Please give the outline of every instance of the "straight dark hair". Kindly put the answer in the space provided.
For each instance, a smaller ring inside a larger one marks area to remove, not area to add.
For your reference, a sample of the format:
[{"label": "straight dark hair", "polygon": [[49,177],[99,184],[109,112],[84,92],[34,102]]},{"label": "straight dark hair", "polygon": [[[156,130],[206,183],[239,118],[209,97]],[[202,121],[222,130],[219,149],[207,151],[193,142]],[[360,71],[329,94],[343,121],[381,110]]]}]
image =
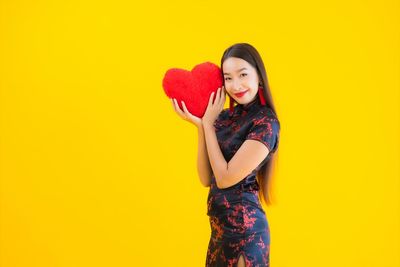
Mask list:
[{"label": "straight dark hair", "polygon": [[[271,108],[275,115],[276,119],[278,119],[275,108],[272,98],[264,64],[260,55],[256,49],[251,45],[247,43],[238,43],[229,47],[225,50],[221,59],[221,73],[223,78],[223,73],[222,66],[224,61],[229,58],[232,57],[240,58],[246,61],[256,69],[259,76],[259,79],[263,88],[263,94],[266,101],[267,106]],[[259,197],[260,201],[264,201],[268,205],[272,205],[272,199],[271,195],[272,189],[272,170],[274,165],[277,158],[277,149],[274,151],[270,151],[268,156],[270,157],[262,167],[258,171],[256,175],[258,182],[260,186],[260,192]],[[277,142],[279,142],[279,135],[277,138]],[[223,79],[224,85],[225,87],[225,79]],[[255,96],[258,97],[258,94]]]}]

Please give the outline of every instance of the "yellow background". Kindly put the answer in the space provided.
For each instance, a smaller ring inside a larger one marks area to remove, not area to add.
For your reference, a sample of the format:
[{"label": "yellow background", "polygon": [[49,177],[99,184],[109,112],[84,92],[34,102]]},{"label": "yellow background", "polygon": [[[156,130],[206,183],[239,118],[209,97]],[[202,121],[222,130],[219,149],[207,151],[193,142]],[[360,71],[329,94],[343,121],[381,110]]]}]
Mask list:
[{"label": "yellow background", "polygon": [[399,1],[389,1],[136,1],[23,1],[1,0],[0,5],[0,191],[0,263],[2,267],[41,266],[204,266],[210,230],[206,209],[207,188],[202,187],[196,172],[197,132],[195,127],[179,118],[162,90],[161,81],[167,69],[174,67],[189,69],[200,62],[209,61],[218,64],[224,50],[236,42],[247,42],[255,46],[263,58],[281,125],[281,137],[275,187],[276,203],[266,209],[271,232],[271,267],[371,266],[390,267],[400,266],[399,252],[400,204],[399,164],[400,66]]}]

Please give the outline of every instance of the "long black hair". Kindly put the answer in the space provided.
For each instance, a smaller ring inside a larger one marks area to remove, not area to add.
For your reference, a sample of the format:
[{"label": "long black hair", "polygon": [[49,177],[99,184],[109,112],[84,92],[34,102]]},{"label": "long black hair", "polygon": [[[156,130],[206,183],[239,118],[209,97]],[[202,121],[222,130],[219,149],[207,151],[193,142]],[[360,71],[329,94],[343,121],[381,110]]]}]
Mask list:
[{"label": "long black hair", "polygon": [[[223,76],[222,64],[225,60],[231,57],[241,58],[246,61],[256,69],[259,76],[260,83],[263,88],[262,92],[266,101],[267,106],[270,107],[275,114],[276,119],[278,119],[275,108],[272,98],[264,64],[262,59],[260,55],[256,49],[251,45],[247,43],[238,43],[229,47],[225,50],[221,59],[221,71]],[[272,173],[272,168],[277,157],[277,149],[274,151],[269,151],[270,157],[257,173],[257,179],[260,186],[260,192],[259,196],[260,200],[265,202],[269,206],[272,202],[271,194],[272,190],[272,179],[271,181]],[[223,78],[224,82],[225,87],[225,81]]]}]

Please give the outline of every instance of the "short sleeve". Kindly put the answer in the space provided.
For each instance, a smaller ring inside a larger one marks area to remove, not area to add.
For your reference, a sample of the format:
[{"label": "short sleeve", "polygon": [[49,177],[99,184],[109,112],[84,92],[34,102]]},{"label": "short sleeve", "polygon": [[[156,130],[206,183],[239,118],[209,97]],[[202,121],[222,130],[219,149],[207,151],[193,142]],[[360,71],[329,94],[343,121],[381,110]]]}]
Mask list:
[{"label": "short sleeve", "polygon": [[268,147],[269,151],[274,151],[277,149],[279,142],[280,124],[278,120],[274,117],[269,116],[264,113],[260,113],[253,121],[252,125],[245,139],[256,140],[261,142]]},{"label": "short sleeve", "polygon": [[224,127],[227,122],[228,109],[225,109],[221,111],[216,120],[215,120],[213,125],[216,131],[217,131]]}]

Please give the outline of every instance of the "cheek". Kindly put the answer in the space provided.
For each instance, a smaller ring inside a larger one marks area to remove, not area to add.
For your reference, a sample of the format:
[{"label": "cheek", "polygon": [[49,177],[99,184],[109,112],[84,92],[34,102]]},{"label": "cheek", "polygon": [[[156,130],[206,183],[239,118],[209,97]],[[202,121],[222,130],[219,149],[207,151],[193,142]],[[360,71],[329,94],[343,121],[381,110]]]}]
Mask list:
[{"label": "cheek", "polygon": [[253,87],[258,88],[259,87],[258,84],[259,82],[255,79],[251,79],[253,80],[249,81],[249,84]]}]

